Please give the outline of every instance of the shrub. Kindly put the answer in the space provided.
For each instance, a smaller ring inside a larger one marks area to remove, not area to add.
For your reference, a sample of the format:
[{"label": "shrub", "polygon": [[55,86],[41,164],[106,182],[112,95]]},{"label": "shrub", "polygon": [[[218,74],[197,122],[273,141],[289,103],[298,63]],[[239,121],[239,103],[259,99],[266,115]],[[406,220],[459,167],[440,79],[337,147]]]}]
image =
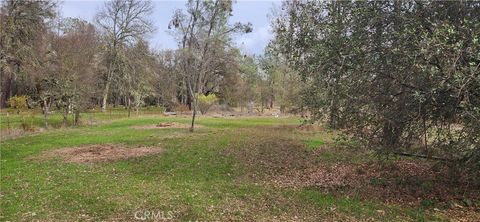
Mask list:
[{"label": "shrub", "polygon": [[9,106],[14,109],[17,110],[17,113],[21,113],[19,112],[28,108],[27,101],[28,97],[26,96],[14,96],[10,98],[9,97],[8,104]]},{"label": "shrub", "polygon": [[198,96],[198,105],[199,109],[202,114],[206,114],[210,107],[216,103],[218,99],[216,95],[215,94],[205,95],[204,96],[203,94]]}]

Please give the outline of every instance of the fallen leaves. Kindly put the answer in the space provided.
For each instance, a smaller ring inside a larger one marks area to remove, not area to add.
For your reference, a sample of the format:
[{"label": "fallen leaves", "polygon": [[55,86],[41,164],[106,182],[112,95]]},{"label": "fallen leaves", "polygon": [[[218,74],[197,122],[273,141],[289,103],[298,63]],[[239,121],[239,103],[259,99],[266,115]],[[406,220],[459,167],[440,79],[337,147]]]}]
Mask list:
[{"label": "fallen leaves", "polygon": [[[338,195],[354,197],[367,200],[374,199],[388,203],[418,207],[429,207],[436,203],[459,202],[465,199],[473,200],[476,204],[480,196],[480,190],[479,183],[472,182],[470,178],[459,175],[453,180],[448,167],[435,165],[435,162],[403,158],[387,161],[382,161],[374,158],[357,161],[360,150],[349,152],[333,146],[323,145],[315,151],[309,152],[301,142],[281,134],[281,129],[270,129],[263,132],[258,131],[250,132],[245,132],[246,137],[241,137],[234,147],[226,150],[227,154],[234,157],[247,171],[247,179],[252,180],[256,183],[271,185],[276,187],[291,188],[297,189],[311,187]],[[344,158],[333,158],[329,160],[318,158],[324,152],[328,152],[334,155],[344,155]],[[381,215],[386,213],[381,210],[376,212]],[[469,212],[473,211],[476,207],[470,208]],[[450,208],[446,206],[441,210]]]}]

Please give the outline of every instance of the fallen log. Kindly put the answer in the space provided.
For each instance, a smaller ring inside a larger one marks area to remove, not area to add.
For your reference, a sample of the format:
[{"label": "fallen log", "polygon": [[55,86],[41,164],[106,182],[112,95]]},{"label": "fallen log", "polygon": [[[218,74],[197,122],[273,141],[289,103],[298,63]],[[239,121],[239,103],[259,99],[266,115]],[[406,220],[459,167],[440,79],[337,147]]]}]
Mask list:
[{"label": "fallen log", "polygon": [[403,156],[413,157],[426,159],[435,160],[451,162],[456,161],[455,159],[450,159],[441,157],[431,156],[420,154],[409,153],[401,152],[393,152],[393,154]]}]

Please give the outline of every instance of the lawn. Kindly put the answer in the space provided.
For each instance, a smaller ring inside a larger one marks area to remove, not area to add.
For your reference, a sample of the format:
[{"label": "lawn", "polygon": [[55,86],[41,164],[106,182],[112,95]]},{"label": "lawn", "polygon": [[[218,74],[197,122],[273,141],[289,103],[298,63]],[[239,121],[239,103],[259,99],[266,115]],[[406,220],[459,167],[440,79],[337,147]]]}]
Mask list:
[{"label": "lawn", "polygon": [[[39,133],[1,141],[1,204],[0,221],[35,220],[102,220],[111,221],[143,219],[185,221],[223,221],[228,220],[245,221],[322,221],[356,221],[360,220],[405,221],[446,220],[445,215],[436,212],[436,206],[412,205],[393,201],[385,201],[381,198],[366,198],[357,192],[348,192],[350,186],[325,186],[318,180],[306,184],[298,172],[309,172],[319,166],[336,167],[340,163],[358,164],[376,162],[377,158],[371,152],[363,151],[359,155],[346,148],[336,148],[335,132],[320,129],[306,130],[297,127],[301,121],[297,118],[278,118],[256,117],[222,118],[200,117],[197,122],[199,126],[193,134],[184,128],[139,128],[134,126],[151,126],[162,122],[186,124],[191,120],[187,117],[145,116],[113,120],[102,124],[63,129],[54,129]],[[42,154],[68,147],[80,147],[94,144],[110,144],[128,147],[159,147],[163,152],[145,156],[94,163],[72,163],[63,161],[61,157],[55,158],[38,158]]]}]

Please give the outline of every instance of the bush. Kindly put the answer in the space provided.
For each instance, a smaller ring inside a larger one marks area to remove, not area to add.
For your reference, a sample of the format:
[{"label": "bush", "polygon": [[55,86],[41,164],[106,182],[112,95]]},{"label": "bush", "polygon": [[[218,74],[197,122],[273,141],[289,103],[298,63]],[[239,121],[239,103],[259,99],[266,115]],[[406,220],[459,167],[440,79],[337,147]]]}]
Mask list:
[{"label": "bush", "polygon": [[213,105],[217,102],[218,99],[216,95],[214,94],[207,95],[207,96],[202,94],[198,96],[198,105],[199,109],[202,114],[206,114],[207,112],[211,107]]},{"label": "bush", "polygon": [[18,111],[17,112],[18,114],[21,110],[25,110],[28,108],[27,101],[28,97],[26,96],[14,96],[10,98],[9,97],[8,104],[9,106],[14,109]]}]

